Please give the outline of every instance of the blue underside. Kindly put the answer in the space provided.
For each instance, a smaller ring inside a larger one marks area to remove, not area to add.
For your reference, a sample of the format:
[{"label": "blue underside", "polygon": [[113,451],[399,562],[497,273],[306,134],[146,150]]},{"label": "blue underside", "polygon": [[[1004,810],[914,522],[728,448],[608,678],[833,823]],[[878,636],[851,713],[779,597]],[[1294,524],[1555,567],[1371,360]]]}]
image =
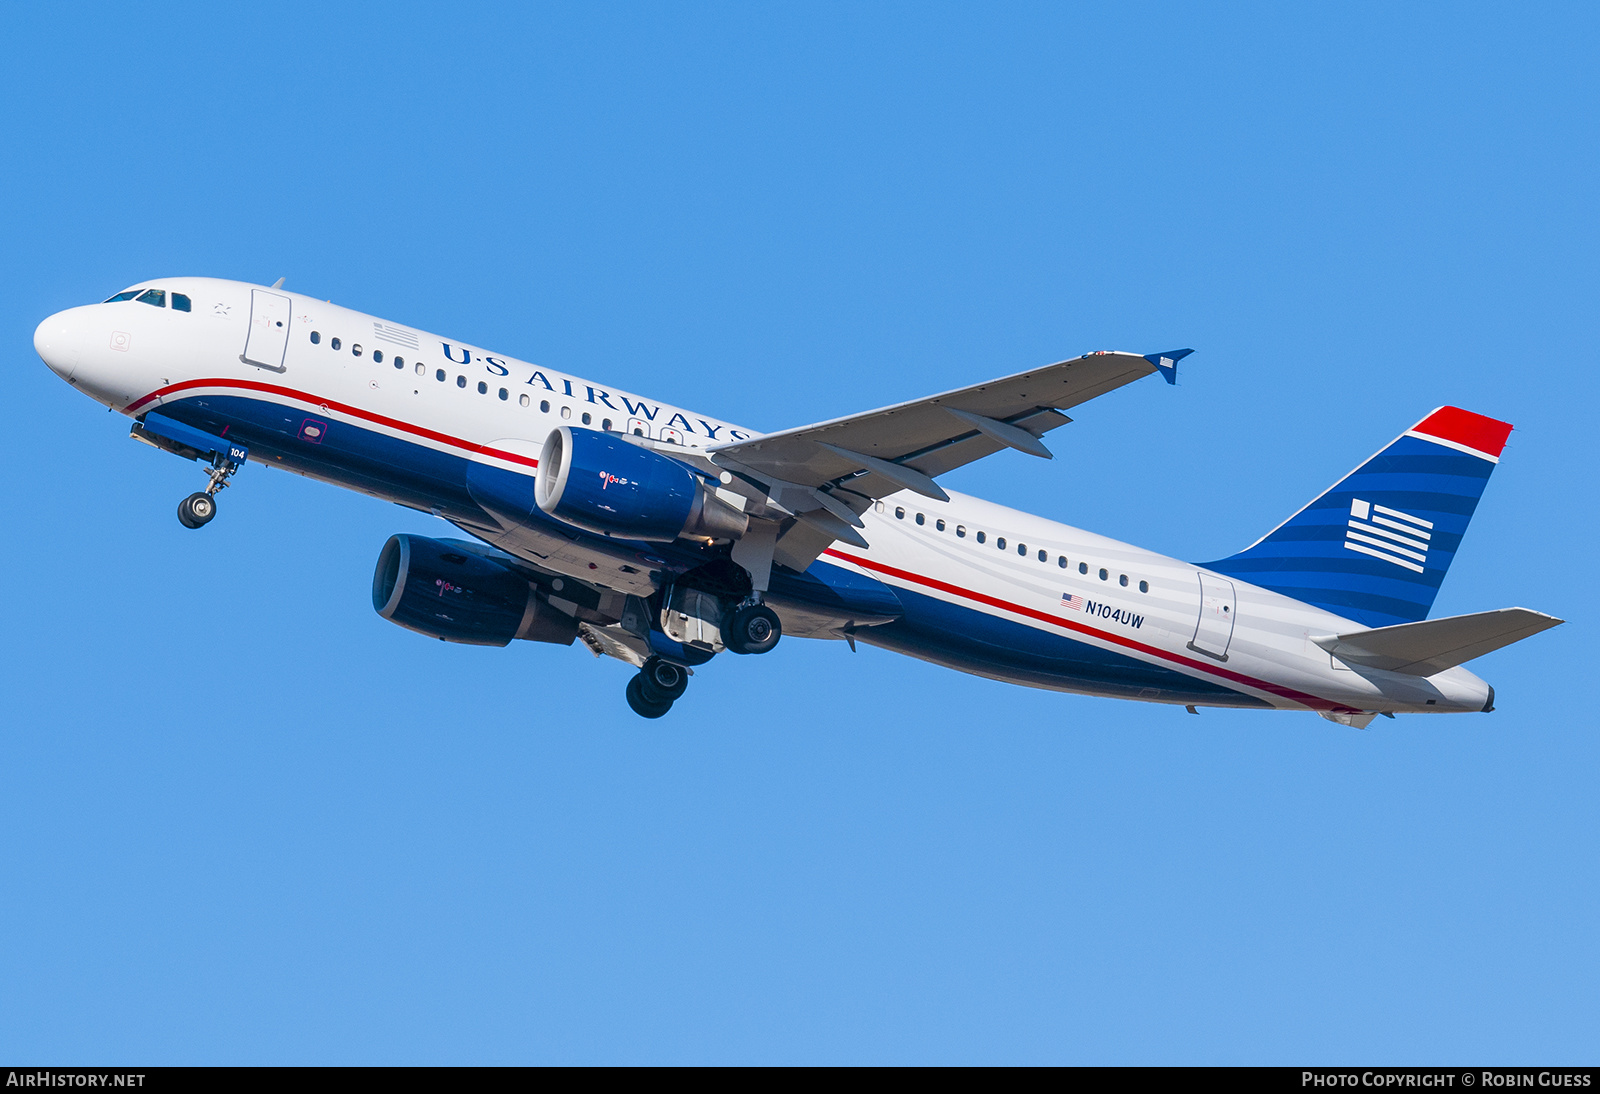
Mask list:
[{"label": "blue underside", "polygon": [[979,675],[1037,687],[1063,689],[1118,698],[1263,708],[1270,704],[1217,684],[1073,639],[900,587],[895,590],[906,611],[902,620],[859,632],[859,641]]},{"label": "blue underside", "polygon": [[[860,641],[979,675],[1032,686],[1126,698],[1215,705],[1268,706],[1263,701],[1165,667],[913,591],[897,588],[820,560],[801,575],[780,567],[775,571],[772,594],[834,612],[848,611],[870,616],[898,615],[899,620],[857,632]],[[284,467],[439,515],[467,527],[494,528],[498,525],[474,500],[467,486],[468,469],[486,466],[423,445],[256,398],[227,395],[205,395],[161,404],[160,413],[195,427],[248,445],[252,454]],[[659,556],[680,572],[709,560],[706,551],[677,544],[641,543],[638,549]],[[608,542],[550,519],[534,505],[518,520],[544,524],[578,541]],[[307,439],[306,422],[316,426],[315,441]],[[526,482],[528,477],[500,471],[499,475]]]}]

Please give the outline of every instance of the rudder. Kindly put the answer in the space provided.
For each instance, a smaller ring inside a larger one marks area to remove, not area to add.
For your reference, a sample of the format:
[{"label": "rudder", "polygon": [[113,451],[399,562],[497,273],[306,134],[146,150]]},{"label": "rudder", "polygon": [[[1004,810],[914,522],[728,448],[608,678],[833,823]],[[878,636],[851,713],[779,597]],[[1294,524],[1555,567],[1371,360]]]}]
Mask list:
[{"label": "rudder", "polygon": [[1242,552],[1201,566],[1329,610],[1374,628],[1425,619],[1513,426],[1457,407],[1437,409],[1319,497]]}]

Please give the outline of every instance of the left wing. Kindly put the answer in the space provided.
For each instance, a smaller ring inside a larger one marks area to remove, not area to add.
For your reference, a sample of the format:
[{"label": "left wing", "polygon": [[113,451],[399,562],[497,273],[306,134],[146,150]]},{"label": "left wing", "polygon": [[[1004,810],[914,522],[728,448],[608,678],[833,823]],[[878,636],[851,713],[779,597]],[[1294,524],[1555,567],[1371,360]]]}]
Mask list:
[{"label": "left wing", "polygon": [[[770,530],[777,541],[777,560],[802,571],[835,539],[867,546],[853,529],[863,527],[858,515],[874,500],[907,489],[941,501],[948,498],[933,477],[1009,447],[1048,459],[1052,455],[1039,439],[1042,434],[1070,421],[1063,411],[1157,371],[1175,383],[1176,363],[1193,351],[1184,349],[1149,355],[1102,351],[961,389],[834,420],[709,447],[703,451],[715,466],[737,475],[763,495],[751,515],[777,517],[783,524]],[[759,533],[735,548],[735,559],[758,573],[758,588],[764,587]]]},{"label": "left wing", "polygon": [[839,486],[873,499],[907,488],[943,500],[943,491],[930,481],[933,477],[1008,447],[1050,459],[1038,436],[1071,420],[1060,412],[1160,370],[1173,382],[1177,362],[1193,351],[1186,349],[1144,356],[1121,352],[1101,351],[978,385],[838,419],[707,448],[715,462],[803,486],[825,489]]}]

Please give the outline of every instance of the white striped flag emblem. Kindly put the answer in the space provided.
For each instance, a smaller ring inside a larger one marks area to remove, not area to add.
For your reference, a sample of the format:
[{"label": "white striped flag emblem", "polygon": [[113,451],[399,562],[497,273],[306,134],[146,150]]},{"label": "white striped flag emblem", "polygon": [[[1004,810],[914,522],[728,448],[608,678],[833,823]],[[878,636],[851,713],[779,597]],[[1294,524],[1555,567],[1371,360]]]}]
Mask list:
[{"label": "white striped flag emblem", "polygon": [[1082,611],[1085,607],[1086,601],[1084,597],[1069,593],[1064,593],[1061,598],[1061,602],[1064,607],[1074,610]]},{"label": "white striped flag emblem", "polygon": [[1434,523],[1407,513],[1360,499],[1353,499],[1344,542],[1344,548],[1423,574]]}]

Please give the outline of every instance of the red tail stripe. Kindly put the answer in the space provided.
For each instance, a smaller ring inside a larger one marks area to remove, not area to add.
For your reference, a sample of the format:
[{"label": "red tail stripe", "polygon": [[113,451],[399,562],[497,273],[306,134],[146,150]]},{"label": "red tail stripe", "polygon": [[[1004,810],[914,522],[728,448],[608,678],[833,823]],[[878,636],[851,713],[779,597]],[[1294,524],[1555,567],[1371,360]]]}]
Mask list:
[{"label": "red tail stripe", "polygon": [[1453,442],[1496,458],[1500,457],[1513,425],[1452,406],[1438,408],[1411,431]]},{"label": "red tail stripe", "polygon": [[264,393],[292,399],[454,447],[473,454],[482,454],[535,468],[539,462],[533,458],[492,448],[362,409],[289,388],[257,381],[217,378],[184,381],[159,389],[144,396],[129,405],[124,412],[132,416],[152,401],[181,391],[202,388],[233,388]]},{"label": "red tail stripe", "polygon": [[1034,609],[969,590],[935,579],[886,565],[864,557],[849,554],[830,548],[824,553],[870,570],[1038,620],[1066,630],[1079,632],[1215,676],[1300,703],[1311,708],[1339,713],[1358,713],[1353,708],[1285,687],[1145,645],[1124,636],[1106,632]]}]

